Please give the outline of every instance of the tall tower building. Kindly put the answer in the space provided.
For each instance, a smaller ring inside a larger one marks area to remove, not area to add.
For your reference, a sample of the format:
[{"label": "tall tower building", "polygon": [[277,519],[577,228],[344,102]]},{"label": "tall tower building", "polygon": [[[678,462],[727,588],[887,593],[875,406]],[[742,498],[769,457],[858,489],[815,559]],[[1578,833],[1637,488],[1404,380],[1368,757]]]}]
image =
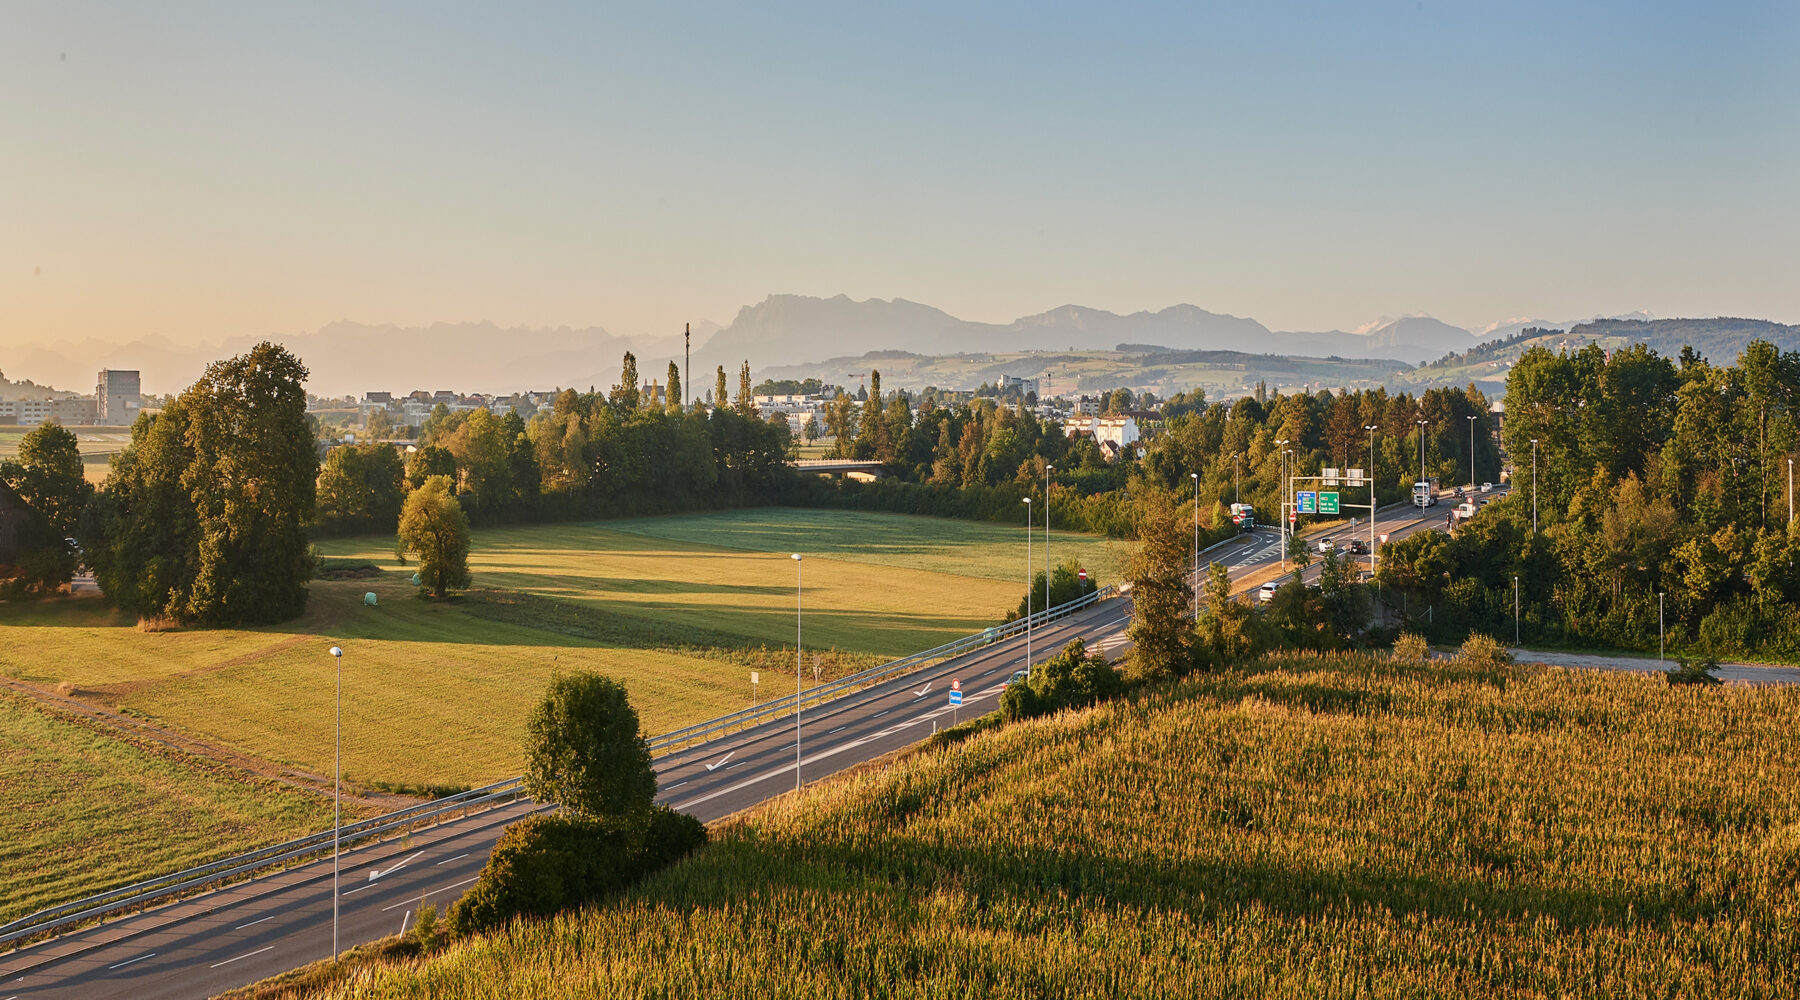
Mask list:
[{"label": "tall tower building", "polygon": [[98,374],[95,402],[96,409],[95,422],[100,425],[113,426],[128,426],[134,423],[141,410],[140,372],[135,370],[101,370]]}]

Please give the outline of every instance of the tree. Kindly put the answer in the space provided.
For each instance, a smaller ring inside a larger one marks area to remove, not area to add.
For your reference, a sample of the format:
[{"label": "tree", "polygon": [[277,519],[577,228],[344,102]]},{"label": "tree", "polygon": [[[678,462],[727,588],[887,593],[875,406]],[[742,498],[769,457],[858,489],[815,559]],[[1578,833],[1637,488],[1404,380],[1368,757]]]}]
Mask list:
[{"label": "tree", "polygon": [[366,445],[348,445],[332,449],[319,476],[317,509],[319,522],[339,530],[362,529],[382,529],[397,523],[404,498],[404,469],[396,449],[387,443]]},{"label": "tree", "polygon": [[87,481],[76,435],[56,423],[46,422],[21,438],[17,460],[0,463],[0,474],[28,505],[44,517],[50,531],[59,539],[75,535],[81,515],[94,491]]},{"label": "tree", "polygon": [[1248,605],[1232,598],[1229,571],[1225,565],[1213,561],[1209,566],[1206,587],[1206,611],[1196,632],[1195,658],[1198,665],[1209,668],[1228,665],[1239,661],[1258,651],[1266,644],[1257,627],[1259,623]]},{"label": "tree", "polygon": [[472,543],[468,520],[455,496],[452,481],[446,476],[431,476],[407,498],[399,520],[397,554],[403,558],[410,553],[420,561],[420,587],[441,600],[451,588],[467,588],[471,580],[467,557]]},{"label": "tree", "polygon": [[747,419],[755,419],[757,410],[753,394],[750,365],[746,361],[741,364],[739,372],[738,390],[736,400],[736,409],[739,415]]},{"label": "tree", "polygon": [[611,818],[635,825],[648,817],[657,787],[648,746],[640,734],[638,717],[622,684],[596,674],[581,673],[556,677],[527,723],[525,784],[528,793],[540,801],[559,803],[580,817]]},{"label": "tree", "polygon": [[678,413],[683,409],[682,387],[679,367],[675,362],[671,361],[668,366],[667,379],[668,377],[666,410],[671,413]]},{"label": "tree", "polygon": [[1134,614],[1129,633],[1136,648],[1134,656],[1140,672],[1148,678],[1165,678],[1185,673],[1190,661],[1193,625],[1188,613],[1192,595],[1187,576],[1190,542],[1188,527],[1180,522],[1168,494],[1156,490],[1146,501],[1139,522],[1140,550],[1130,565]]},{"label": "tree", "polygon": [[454,482],[458,476],[458,469],[455,457],[449,449],[438,445],[425,445],[412,453],[407,459],[405,477],[408,488],[417,489],[429,478],[435,476],[447,476]]},{"label": "tree", "polygon": [[626,351],[623,356],[620,382],[609,395],[610,404],[619,415],[625,416],[637,410],[641,404],[641,391],[636,359],[632,352]]},{"label": "tree", "polygon": [[716,383],[713,395],[713,404],[715,409],[725,409],[728,405],[728,386],[726,372],[722,365],[718,365],[716,373]]}]

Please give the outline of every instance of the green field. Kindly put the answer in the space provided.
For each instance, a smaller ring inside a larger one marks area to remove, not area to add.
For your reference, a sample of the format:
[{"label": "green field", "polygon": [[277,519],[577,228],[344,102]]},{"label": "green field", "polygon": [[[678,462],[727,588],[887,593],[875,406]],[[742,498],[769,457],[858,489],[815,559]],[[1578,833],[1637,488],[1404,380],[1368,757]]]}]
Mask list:
[{"label": "green field", "polygon": [[[83,458],[85,474],[88,481],[96,484],[102,481],[110,471],[111,457],[130,443],[130,427],[92,426],[77,425],[66,428],[76,435]],[[16,457],[22,438],[36,427],[23,425],[0,425],[0,459]]]},{"label": "green field", "polygon": [[[941,643],[990,625],[1019,601],[1024,583],[952,573],[973,567],[1006,529],[895,515],[777,512],[782,531],[765,530],[766,511],[680,518],[479,530],[471,563],[477,590],[450,604],[419,600],[386,539],[344,539],[321,545],[334,562],[374,559],[384,567],[375,578],[315,582],[309,611],[297,621],[269,628],[143,633],[88,598],[0,608],[0,672],[132,714],[282,766],[329,775],[332,759],[333,643],[344,647],[344,769],[352,780],[377,789],[480,784],[519,774],[522,720],[555,671],[594,670],[625,682],[647,733],[663,732],[749,705],[751,668],[764,673],[763,695],[791,684],[795,590],[789,535],[810,518],[818,540],[833,539],[830,556],[805,561],[805,642],[829,676]],[[728,538],[732,547],[648,534]],[[934,552],[945,571],[927,571],[919,547]],[[377,593],[378,607],[363,606],[363,593]]]},{"label": "green field", "polygon": [[1800,690],[1670,688],[1655,678],[1532,667],[1405,666],[1374,657],[1289,655],[1100,708],[1021,724],[789,796],[725,830],[712,846],[617,901],[460,943],[431,959],[365,970],[332,997],[1121,997],[1794,997],[1800,986],[1800,754],[1795,753]]},{"label": "green field", "polygon": [[0,806],[5,816],[0,854],[0,923],[84,894],[318,830],[331,822],[330,800],[231,771],[198,766],[192,759],[134,743],[83,721],[48,711],[10,690],[0,689]]}]

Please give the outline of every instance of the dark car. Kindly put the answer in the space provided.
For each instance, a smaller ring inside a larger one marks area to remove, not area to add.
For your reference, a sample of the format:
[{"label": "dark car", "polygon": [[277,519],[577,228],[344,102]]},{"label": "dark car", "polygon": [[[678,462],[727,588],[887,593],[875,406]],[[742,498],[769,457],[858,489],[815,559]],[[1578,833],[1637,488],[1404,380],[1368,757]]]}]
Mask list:
[{"label": "dark car", "polygon": [[1355,555],[1366,555],[1369,551],[1367,543],[1361,540],[1352,540],[1348,542],[1347,549],[1348,553]]}]

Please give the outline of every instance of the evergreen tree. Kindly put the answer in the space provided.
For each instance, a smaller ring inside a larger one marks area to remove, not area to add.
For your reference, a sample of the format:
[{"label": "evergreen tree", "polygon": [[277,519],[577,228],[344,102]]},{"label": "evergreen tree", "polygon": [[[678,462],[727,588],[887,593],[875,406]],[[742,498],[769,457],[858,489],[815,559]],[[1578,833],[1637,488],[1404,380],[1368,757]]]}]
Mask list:
[{"label": "evergreen tree", "polygon": [[677,364],[671,360],[668,366],[667,410],[671,413],[680,413],[684,403],[679,369]]},{"label": "evergreen tree", "polygon": [[757,414],[757,410],[753,394],[750,365],[747,360],[740,365],[738,391],[736,401],[736,408],[739,415],[749,419],[754,419]]}]

